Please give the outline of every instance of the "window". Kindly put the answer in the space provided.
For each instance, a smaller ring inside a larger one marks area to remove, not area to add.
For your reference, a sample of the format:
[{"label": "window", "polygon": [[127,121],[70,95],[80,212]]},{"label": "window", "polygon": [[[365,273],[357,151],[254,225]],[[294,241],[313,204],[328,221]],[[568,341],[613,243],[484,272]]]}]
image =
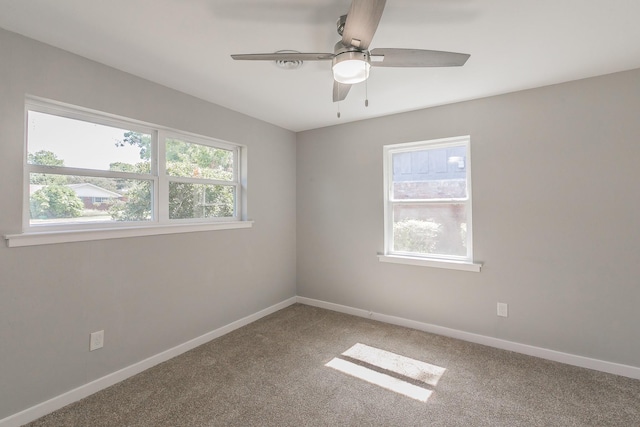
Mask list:
[{"label": "window", "polygon": [[466,136],[429,141],[389,145],[384,147],[385,215],[385,256],[457,263],[472,264],[471,196],[470,151],[470,138]]},{"label": "window", "polygon": [[233,218],[235,214],[235,206],[236,194],[240,191],[239,184],[234,166],[237,162],[235,150],[188,142],[184,139],[169,138],[165,140],[165,169],[168,181],[169,201],[169,219],[200,218]]},{"label": "window", "polygon": [[36,100],[28,99],[26,105],[26,140],[24,226],[26,232],[80,230],[102,228],[156,226],[237,221],[242,219],[243,174],[241,170],[243,147],[233,144],[108,115]]}]

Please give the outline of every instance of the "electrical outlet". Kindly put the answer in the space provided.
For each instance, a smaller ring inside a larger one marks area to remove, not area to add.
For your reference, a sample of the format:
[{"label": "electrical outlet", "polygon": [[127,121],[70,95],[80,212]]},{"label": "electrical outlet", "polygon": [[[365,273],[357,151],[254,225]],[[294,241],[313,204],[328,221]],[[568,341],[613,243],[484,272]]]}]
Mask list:
[{"label": "electrical outlet", "polygon": [[497,305],[497,315],[501,317],[508,317],[508,304],[498,302]]},{"label": "electrical outlet", "polygon": [[90,351],[93,351],[103,347],[104,345],[104,330],[94,332],[90,334]]}]

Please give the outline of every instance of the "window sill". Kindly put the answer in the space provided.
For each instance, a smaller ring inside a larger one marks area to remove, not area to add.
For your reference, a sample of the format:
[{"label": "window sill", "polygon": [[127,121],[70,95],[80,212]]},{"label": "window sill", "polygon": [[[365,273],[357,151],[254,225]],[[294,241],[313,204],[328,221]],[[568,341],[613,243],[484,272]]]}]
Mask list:
[{"label": "window sill", "polygon": [[379,262],[382,262],[411,265],[439,268],[476,272],[481,272],[482,264],[456,261],[439,260],[393,255],[378,255]]},{"label": "window sill", "polygon": [[8,247],[17,247],[74,242],[110,239],[147,236],[171,234],[231,229],[251,228],[254,221],[235,221],[233,222],[222,222],[199,224],[161,225],[128,227],[101,229],[58,231],[30,232],[18,234],[4,235]]}]

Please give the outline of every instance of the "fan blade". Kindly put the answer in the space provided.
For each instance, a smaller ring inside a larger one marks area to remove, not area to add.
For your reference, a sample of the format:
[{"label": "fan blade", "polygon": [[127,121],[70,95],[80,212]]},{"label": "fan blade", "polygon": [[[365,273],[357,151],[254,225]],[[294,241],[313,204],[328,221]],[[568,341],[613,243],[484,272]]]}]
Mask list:
[{"label": "fan blade", "polygon": [[417,49],[378,48],[370,51],[371,66],[382,67],[437,67],[460,66],[464,65],[470,56],[469,54]]},{"label": "fan blade", "polygon": [[387,0],[353,0],[347,16],[343,32],[342,43],[346,46],[353,46],[362,50],[366,50],[370,44],[382,15]]},{"label": "fan blade", "polygon": [[336,102],[344,100],[349,92],[350,89],[352,85],[340,83],[334,80],[333,87],[333,102]]},{"label": "fan blade", "polygon": [[335,55],[331,53],[262,53],[260,54],[232,54],[231,57],[235,60],[254,60],[277,61],[314,61],[331,60]]}]

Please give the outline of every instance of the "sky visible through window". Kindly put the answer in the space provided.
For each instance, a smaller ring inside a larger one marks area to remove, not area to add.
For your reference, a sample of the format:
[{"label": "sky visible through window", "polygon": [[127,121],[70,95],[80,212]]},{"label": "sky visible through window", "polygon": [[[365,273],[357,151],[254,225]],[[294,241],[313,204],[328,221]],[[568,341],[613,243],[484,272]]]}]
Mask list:
[{"label": "sky visible through window", "polygon": [[56,154],[57,158],[63,160],[66,167],[73,167],[103,170],[109,170],[110,163],[119,162],[133,164],[140,162],[140,147],[125,144],[117,147],[117,142],[122,141],[127,130],[41,113],[34,111],[28,111],[28,152],[32,154],[42,150],[52,151]]}]

